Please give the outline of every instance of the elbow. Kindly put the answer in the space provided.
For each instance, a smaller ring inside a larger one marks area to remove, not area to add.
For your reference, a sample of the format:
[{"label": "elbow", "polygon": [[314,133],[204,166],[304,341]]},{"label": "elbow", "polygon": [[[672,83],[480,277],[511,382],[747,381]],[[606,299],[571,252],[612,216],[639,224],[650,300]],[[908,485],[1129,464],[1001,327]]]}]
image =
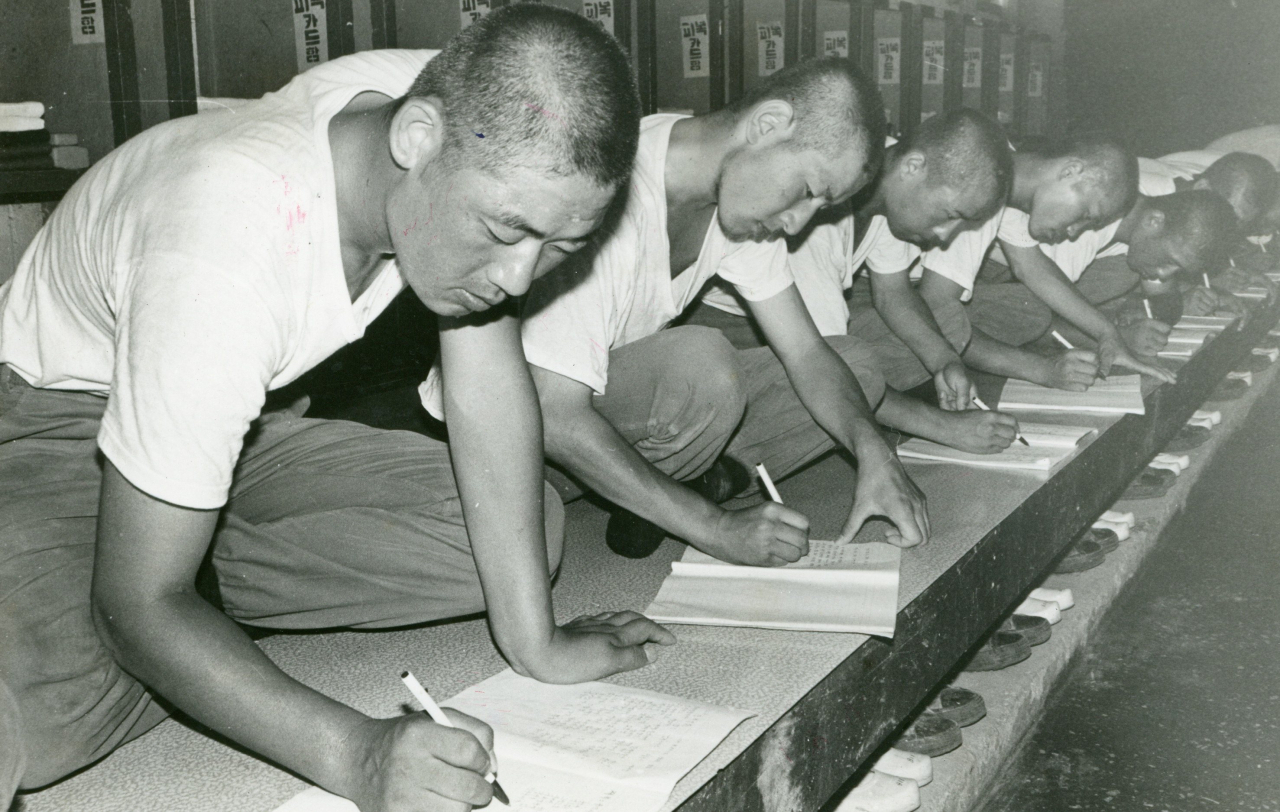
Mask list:
[{"label": "elbow", "polygon": [[95,584],[91,594],[90,606],[92,621],[98,637],[114,659],[121,662],[127,651],[126,643],[128,622],[128,610],[118,601]]}]

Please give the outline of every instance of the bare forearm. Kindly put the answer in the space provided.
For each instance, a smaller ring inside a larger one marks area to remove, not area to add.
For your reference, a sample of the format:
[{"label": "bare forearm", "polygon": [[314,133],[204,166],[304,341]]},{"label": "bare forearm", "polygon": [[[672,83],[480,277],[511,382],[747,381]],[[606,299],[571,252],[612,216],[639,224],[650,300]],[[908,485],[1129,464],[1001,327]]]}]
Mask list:
[{"label": "bare forearm", "polygon": [[1037,248],[1010,248],[1006,246],[1005,250],[1015,276],[1021,281],[1056,313],[1096,339],[1115,331],[1114,325],[1095,307],[1077,291],[1075,287],[1056,265]]},{"label": "bare forearm", "polygon": [[543,507],[544,477],[541,416],[536,394],[519,342],[517,321],[476,326],[453,326],[441,332],[442,375],[450,433],[451,456],[470,542],[496,643],[517,671],[539,677],[555,630],[551,601]]},{"label": "bare forearm", "polygon": [[659,470],[626,441],[605,418],[589,406],[548,409],[554,416],[547,420],[547,456],[571,472],[596,493],[697,546],[712,535],[724,510]]},{"label": "bare forearm", "polygon": [[1047,385],[1050,365],[1048,359],[1028,350],[1001,342],[973,327],[971,341],[963,356],[965,363],[974,368],[997,375],[1030,381]]},{"label": "bare forearm", "polygon": [[877,426],[872,409],[857,378],[834,350],[823,341],[803,355],[805,361],[787,369],[789,378],[799,398],[815,421],[842,447],[855,454],[860,459],[877,460],[892,455]]},{"label": "bare forearm", "polygon": [[277,668],[233,622],[189,590],[149,600],[137,598],[99,602],[95,613],[101,635],[124,668],[190,716],[236,742],[346,797],[353,793],[356,779],[350,772],[348,750],[356,732],[368,717],[295,681]]},{"label": "bare forearm", "polygon": [[906,278],[908,272],[902,272],[903,280],[882,281],[878,279],[873,281],[873,296],[877,311],[893,331],[921,361],[930,373],[936,372],[948,364],[960,360],[958,355],[943,334],[930,308]]}]

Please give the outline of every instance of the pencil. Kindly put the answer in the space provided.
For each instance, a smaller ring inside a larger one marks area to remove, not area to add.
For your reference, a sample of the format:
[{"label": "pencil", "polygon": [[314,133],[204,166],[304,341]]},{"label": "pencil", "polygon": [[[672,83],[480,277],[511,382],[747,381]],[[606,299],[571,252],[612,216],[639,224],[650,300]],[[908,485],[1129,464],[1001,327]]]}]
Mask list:
[{"label": "pencil", "polygon": [[1074,349],[1074,346],[1057,331],[1055,330],[1051,332],[1052,336],[1068,350]]},{"label": "pencil", "polygon": [[1207,289],[1211,289],[1211,285],[1209,276],[1208,276],[1207,272],[1203,272],[1202,276],[1205,288]]},{"label": "pencil", "polygon": [[1144,298],[1144,306],[1148,319],[1153,319],[1154,321],[1154,316],[1152,310],[1149,299]]},{"label": "pencil", "polygon": [[[410,692],[423,708],[423,709],[434,722],[444,727],[454,728],[454,725],[430,696],[425,689],[412,673],[406,670],[401,675],[402,680]],[[495,774],[491,771],[486,777],[486,781],[491,781],[493,789],[493,797],[504,805],[510,805],[509,797],[497,782]]]},{"label": "pencil", "polygon": [[781,504],[783,501],[764,465],[761,463],[756,466],[757,472],[772,500]]},{"label": "pencil", "polygon": [[[979,398],[975,396],[971,400],[980,410],[987,411],[991,411],[989,407]],[[1019,432],[1015,434],[1015,439],[1021,442],[1025,446],[1029,447],[1029,443]]]}]

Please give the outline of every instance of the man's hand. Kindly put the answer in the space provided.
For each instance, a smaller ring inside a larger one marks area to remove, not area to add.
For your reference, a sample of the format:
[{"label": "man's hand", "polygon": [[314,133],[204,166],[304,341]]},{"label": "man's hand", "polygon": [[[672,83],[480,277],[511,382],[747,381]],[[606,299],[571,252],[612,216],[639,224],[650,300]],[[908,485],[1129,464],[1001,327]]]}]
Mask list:
[{"label": "man's hand", "polygon": [[1219,297],[1209,288],[1197,286],[1183,293],[1183,314],[1191,316],[1207,316],[1213,314],[1219,307]]},{"label": "man's hand", "polygon": [[1124,342],[1134,353],[1144,356],[1154,356],[1167,346],[1171,327],[1163,322],[1153,319],[1145,318],[1119,328],[1120,333]]},{"label": "man's hand", "polygon": [[618,673],[637,669],[650,663],[651,659],[645,648],[645,644],[672,645],[676,643],[676,637],[662,626],[633,611],[621,611],[580,617],[555,629],[552,640],[546,648],[537,678],[543,682],[566,684],[596,680]]},{"label": "man's hand", "polygon": [[697,546],[704,552],[726,562],[755,566],[778,566],[795,561],[808,553],[808,538],[809,522],[805,516],[778,503],[770,501],[746,509],[725,511],[717,523],[713,538]]},{"label": "man's hand", "polygon": [[391,719],[369,719],[345,742],[346,762],[356,775],[353,785],[357,788],[351,798],[362,812],[464,812],[489,803],[493,788],[484,778],[490,769],[493,744],[492,730],[483,722],[453,710],[445,710],[456,729],[435,724],[424,712]]},{"label": "man's hand", "polygon": [[1109,376],[1112,366],[1121,366],[1152,377],[1166,383],[1176,383],[1176,374],[1162,367],[1144,363],[1135,358],[1124,344],[1117,333],[1105,334],[1099,345],[1098,353],[1100,361],[1099,374],[1104,378]]},{"label": "man's hand", "polygon": [[1071,349],[1059,355],[1051,361],[1049,387],[1070,391],[1081,392],[1089,388],[1097,379],[1099,371],[1099,355],[1091,351],[1079,349]]},{"label": "man's hand", "polygon": [[901,547],[909,548],[926,542],[930,532],[924,495],[909,478],[895,454],[885,447],[883,459],[873,460],[860,455],[857,486],[852,511],[837,542],[844,543],[850,542],[866,521],[875,516],[885,516],[896,526],[887,530],[886,541]]},{"label": "man's hand", "polygon": [[963,363],[959,361],[954,361],[947,364],[934,375],[934,382],[938,395],[939,405],[942,409],[950,411],[962,411],[968,409],[972,400],[976,395],[976,388],[970,379]]}]

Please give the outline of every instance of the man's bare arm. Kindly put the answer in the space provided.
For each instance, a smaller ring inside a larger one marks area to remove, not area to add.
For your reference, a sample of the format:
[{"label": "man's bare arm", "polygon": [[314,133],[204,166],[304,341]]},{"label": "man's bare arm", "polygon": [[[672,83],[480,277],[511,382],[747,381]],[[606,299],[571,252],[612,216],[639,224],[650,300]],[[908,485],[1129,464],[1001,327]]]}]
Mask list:
[{"label": "man's bare arm", "polygon": [[750,309],[785,369],[795,391],[815,421],[842,447],[855,454],[860,465],[853,508],[840,539],[849,541],[866,520],[875,515],[887,516],[896,526],[898,535],[890,538],[906,547],[927,541],[929,529],[924,497],[907,476],[895,454],[881,435],[860,383],[846,364],[818,332],[794,285],[764,301],[749,302]]},{"label": "man's bare arm", "polygon": [[869,273],[874,304],[880,316],[934,377],[942,408],[961,410],[968,408],[973,386],[969,380],[961,357],[945,337],[928,305],[910,282],[910,271],[903,271],[895,274]]},{"label": "man's bare arm", "polygon": [[519,318],[509,312],[465,320],[441,320],[441,367],[453,465],[494,639],[515,670],[546,682],[577,682],[597,679],[648,664],[645,643],[674,644],[673,634],[633,612],[620,615],[615,630],[556,624],[552,610],[543,510],[544,472],[541,412],[521,343]]},{"label": "man's bare arm", "polygon": [[194,589],[195,573],[208,547],[219,512],[182,508],[154,498],[132,486],[108,459],[104,471],[92,592],[94,620],[106,645],[125,669],[191,716],[223,735],[353,801],[365,812],[460,809],[460,803],[484,804],[492,792],[483,779],[492,740],[487,727],[473,719],[454,717],[471,732],[442,728],[419,714],[376,721],[309,688],[280,671],[233,622],[201,598]]},{"label": "man's bare arm", "polygon": [[796,560],[808,551],[807,535],[808,521],[802,514],[772,502],[740,510],[727,511],[669,477],[648,461],[594,408],[589,386],[534,365],[532,371],[546,418],[546,445],[548,457],[569,470],[596,493],[650,521],[706,553],[726,561],[757,566],[778,565]]}]

